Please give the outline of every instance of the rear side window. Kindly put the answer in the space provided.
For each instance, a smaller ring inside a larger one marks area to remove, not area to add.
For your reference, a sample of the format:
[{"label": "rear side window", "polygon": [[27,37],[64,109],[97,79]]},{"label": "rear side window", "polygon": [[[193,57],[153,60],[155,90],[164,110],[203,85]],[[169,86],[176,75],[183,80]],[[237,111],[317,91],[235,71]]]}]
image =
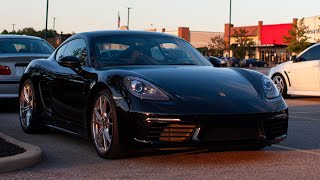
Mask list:
[{"label": "rear side window", "polygon": [[9,39],[3,38],[5,39],[0,39],[0,54],[7,54],[24,53],[29,54],[27,53],[45,54],[49,54],[53,53],[54,49],[45,41],[40,39],[17,38],[16,39],[12,38],[7,38]]}]

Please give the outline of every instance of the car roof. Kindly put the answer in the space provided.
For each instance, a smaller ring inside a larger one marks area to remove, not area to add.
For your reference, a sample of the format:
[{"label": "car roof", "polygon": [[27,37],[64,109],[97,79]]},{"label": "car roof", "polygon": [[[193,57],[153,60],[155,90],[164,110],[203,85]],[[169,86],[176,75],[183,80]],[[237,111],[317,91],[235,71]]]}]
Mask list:
[{"label": "car roof", "polygon": [[125,35],[133,35],[131,36],[138,35],[154,35],[166,37],[171,37],[178,38],[180,37],[164,33],[156,32],[145,31],[127,30],[106,30],[102,31],[98,31],[86,32],[78,33],[72,37],[83,36],[90,39],[103,36],[108,36]]},{"label": "car roof", "polygon": [[0,39],[34,39],[41,40],[43,39],[38,37],[26,35],[21,35],[7,34],[3,35],[5,34],[0,34]]}]

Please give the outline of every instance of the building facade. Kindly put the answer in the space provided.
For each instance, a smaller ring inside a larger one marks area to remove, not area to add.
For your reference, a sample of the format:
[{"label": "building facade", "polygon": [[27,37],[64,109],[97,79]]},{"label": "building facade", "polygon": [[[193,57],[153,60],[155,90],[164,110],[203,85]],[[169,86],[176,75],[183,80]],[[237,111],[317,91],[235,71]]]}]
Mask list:
[{"label": "building facade", "polygon": [[[244,36],[252,40],[254,44],[252,48],[255,48],[254,52],[251,56],[247,55],[246,58],[255,58],[263,60],[269,64],[275,64],[283,62],[288,60],[290,55],[286,51],[287,44],[284,41],[284,36],[289,36],[289,31],[292,27],[293,23],[297,23],[297,19],[292,19],[294,20],[290,23],[264,25],[262,21],[258,21],[257,25],[253,26],[243,26],[235,27],[231,24],[225,24],[224,39],[227,44],[229,44],[229,28],[230,30],[230,42],[231,46],[237,47],[238,43],[234,33],[236,31],[240,31],[238,30],[243,29],[248,33]],[[224,55],[227,57],[233,57],[233,52],[226,51]]]},{"label": "building facade", "polygon": [[173,35],[175,35],[182,38],[187,41],[191,43],[190,44],[196,48],[199,48],[208,47],[211,41],[211,38],[213,38],[217,36],[219,36],[223,37],[224,32],[218,32],[200,31],[190,31],[190,28],[188,27],[179,27],[177,28],[179,29],[175,30],[166,31],[163,27],[162,32]]},{"label": "building facade", "polygon": [[[315,16],[311,17],[303,18],[304,19],[304,23],[308,29],[306,34],[310,43],[313,43],[320,42],[320,16]],[[303,19],[299,19],[300,22]]]}]

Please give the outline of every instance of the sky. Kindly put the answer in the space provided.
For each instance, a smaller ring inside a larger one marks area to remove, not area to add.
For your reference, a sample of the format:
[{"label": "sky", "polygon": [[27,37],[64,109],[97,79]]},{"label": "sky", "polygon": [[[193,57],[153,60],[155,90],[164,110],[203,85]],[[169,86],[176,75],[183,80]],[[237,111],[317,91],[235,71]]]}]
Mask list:
[{"label": "sky", "polygon": [[[120,15],[120,25],[127,25],[127,8],[131,6],[130,15],[130,29],[138,30],[142,30],[150,28],[156,28],[160,31],[162,27],[168,30],[175,30],[179,27],[190,27],[190,30],[197,31],[203,31],[224,32],[224,24],[229,22],[229,6],[230,0],[49,0],[48,29],[53,29],[53,20],[55,17],[55,31],[65,33],[117,29],[118,11]],[[300,18],[320,15],[320,0],[237,0],[232,0],[232,18],[231,22],[236,26],[257,25],[258,21],[263,21],[263,24],[272,24],[291,23],[293,18]],[[0,0],[0,32],[5,29],[11,32],[15,23],[15,30],[22,29],[26,27],[32,27],[38,30],[45,28],[46,14],[46,0]]]}]

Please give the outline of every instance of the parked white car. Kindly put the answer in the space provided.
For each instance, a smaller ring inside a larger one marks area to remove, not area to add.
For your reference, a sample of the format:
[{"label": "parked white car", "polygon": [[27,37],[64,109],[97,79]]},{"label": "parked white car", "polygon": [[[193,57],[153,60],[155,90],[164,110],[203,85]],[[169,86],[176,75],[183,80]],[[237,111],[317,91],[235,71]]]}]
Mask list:
[{"label": "parked white car", "polygon": [[318,43],[308,48],[298,55],[291,58],[291,61],[283,63],[269,70],[269,76],[273,81],[276,85],[279,91],[283,97],[287,97],[291,95],[320,96],[320,43]]}]

